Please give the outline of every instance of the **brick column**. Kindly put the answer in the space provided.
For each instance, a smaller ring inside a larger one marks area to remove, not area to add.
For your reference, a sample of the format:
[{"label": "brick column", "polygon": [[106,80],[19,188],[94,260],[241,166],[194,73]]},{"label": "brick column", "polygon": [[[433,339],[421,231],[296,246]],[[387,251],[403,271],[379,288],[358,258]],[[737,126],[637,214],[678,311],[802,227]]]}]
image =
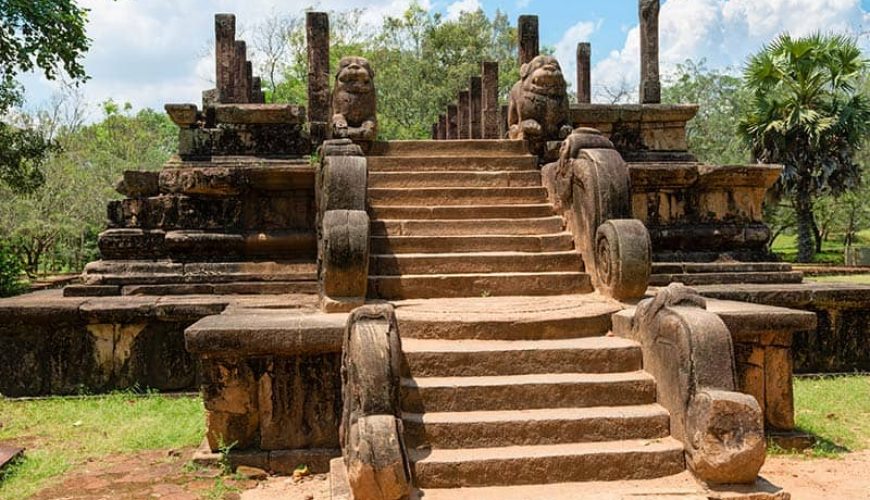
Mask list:
[{"label": "brick column", "polygon": [[578,103],[585,104],[591,103],[591,43],[582,42],[578,43],[576,55],[577,77],[577,99]]},{"label": "brick column", "polygon": [[640,71],[640,103],[645,104],[656,104],[661,102],[661,90],[659,60],[659,22],[660,0],[640,0],[639,4],[641,64]]},{"label": "brick column", "polygon": [[498,74],[499,70],[497,62],[482,62],[482,136],[485,139],[495,139],[499,138],[499,121],[498,88]]},{"label": "brick column", "polygon": [[325,140],[328,134],[328,124],[330,120],[329,55],[329,23],[328,14],[321,12],[307,12],[306,17],[306,29],[308,60],[308,119],[310,126],[312,143],[315,147]]},{"label": "brick column", "polygon": [[464,90],[459,92],[458,124],[459,132],[459,138],[464,139],[470,139],[471,135],[471,125],[469,120],[470,114],[470,90]]},{"label": "brick column", "polygon": [[538,17],[533,15],[520,15],[518,21],[518,39],[519,45],[518,49],[520,66],[530,61],[539,54],[539,28]]},{"label": "brick column", "polygon": [[231,14],[215,14],[215,50],[217,102],[231,102],[235,94],[233,84],[234,80],[233,75],[236,71],[235,58],[235,16]]},{"label": "brick column", "polygon": [[472,76],[470,79],[469,93],[470,92],[469,116],[470,130],[470,138],[475,139],[483,139],[482,130],[482,80],[480,76]]},{"label": "brick column", "polygon": [[455,104],[451,104],[447,106],[447,118],[446,135],[446,139],[451,140],[459,139],[458,122],[458,106]]}]

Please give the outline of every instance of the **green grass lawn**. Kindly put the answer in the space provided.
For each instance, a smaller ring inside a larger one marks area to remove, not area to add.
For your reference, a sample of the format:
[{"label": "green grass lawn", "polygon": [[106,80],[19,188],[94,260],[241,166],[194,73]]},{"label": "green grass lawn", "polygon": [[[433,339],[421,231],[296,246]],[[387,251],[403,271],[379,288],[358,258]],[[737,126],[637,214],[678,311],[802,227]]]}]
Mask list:
[{"label": "green grass lawn", "polygon": [[798,429],[817,435],[817,443],[809,454],[817,456],[830,456],[846,451],[856,451],[870,449],[870,376],[845,376],[829,378],[803,378],[795,380],[794,389],[796,421]]},{"label": "green grass lawn", "polygon": [[[814,257],[814,263],[844,265],[844,247],[841,235],[833,235],[830,239],[822,244],[822,251]],[[797,239],[796,235],[788,234],[780,234],[773,243],[771,247],[774,253],[780,256],[784,261],[791,262],[795,262],[797,257]],[[870,229],[858,232],[857,237],[857,246],[863,246],[870,245]]]},{"label": "green grass lawn", "polygon": [[808,281],[826,283],[844,283],[851,284],[870,285],[870,274],[857,274],[853,275],[829,276],[810,276],[804,277]]},{"label": "green grass lawn", "polygon": [[4,471],[0,477],[0,499],[25,498],[48,484],[50,480],[89,460],[112,454],[134,452],[152,449],[169,449],[193,446],[200,443],[204,435],[203,401],[197,397],[171,397],[156,395],[136,395],[119,393],[99,397],[77,398],[57,398],[29,401],[0,400],[0,442],[21,446],[27,449],[23,460]]}]

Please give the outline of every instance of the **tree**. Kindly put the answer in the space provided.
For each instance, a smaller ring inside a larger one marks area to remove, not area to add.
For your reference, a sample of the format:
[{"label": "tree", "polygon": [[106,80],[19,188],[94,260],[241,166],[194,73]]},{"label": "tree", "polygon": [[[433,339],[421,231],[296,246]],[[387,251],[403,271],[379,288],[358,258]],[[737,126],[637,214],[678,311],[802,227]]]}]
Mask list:
[{"label": "tree", "polygon": [[858,85],[868,67],[854,39],[839,35],[815,35],[799,38],[784,34],[750,58],[744,72],[745,84],[753,94],[750,107],[740,121],[739,129],[759,162],[783,164],[784,169],[776,187],[779,194],[791,197],[796,214],[798,234],[798,262],[810,262],[814,255],[814,198],[824,194],[840,195],[858,184],[861,168],[855,160],[855,154],[870,132],[870,99],[859,90]]},{"label": "tree", "polygon": [[23,97],[16,77],[23,72],[39,70],[51,81],[63,72],[76,82],[84,81],[87,77],[81,60],[89,45],[90,41],[85,34],[86,10],[77,6],[73,0],[0,0],[0,182],[18,191],[34,190],[43,180],[40,168],[53,147],[49,140],[31,130],[10,124],[8,118],[3,118],[13,108],[21,104]]}]

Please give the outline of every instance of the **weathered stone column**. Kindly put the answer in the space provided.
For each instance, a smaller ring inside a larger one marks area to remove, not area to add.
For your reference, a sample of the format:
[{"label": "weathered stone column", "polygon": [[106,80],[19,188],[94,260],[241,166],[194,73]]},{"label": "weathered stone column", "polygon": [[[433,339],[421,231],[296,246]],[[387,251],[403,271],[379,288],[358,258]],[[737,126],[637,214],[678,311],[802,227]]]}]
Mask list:
[{"label": "weathered stone column", "polygon": [[458,119],[459,137],[461,139],[467,139],[471,138],[470,109],[470,90],[464,90],[459,92],[459,115]]},{"label": "weathered stone column", "polygon": [[215,51],[217,102],[230,102],[235,94],[233,86],[234,79],[233,75],[236,70],[235,59],[235,16],[231,14],[215,14]]},{"label": "weathered stone column", "polygon": [[507,138],[508,128],[509,130],[508,123],[509,105],[505,104],[500,106],[499,121],[499,138]]},{"label": "weathered stone column", "polygon": [[431,133],[430,135],[432,140],[437,140],[438,134],[438,124],[437,122],[433,122],[431,126]]},{"label": "weathered stone column", "polygon": [[481,118],[482,138],[487,139],[495,139],[499,138],[499,126],[498,122],[499,118],[498,95],[498,62],[482,62],[482,109]]},{"label": "weathered stone column", "polygon": [[470,124],[470,139],[482,139],[482,80],[480,76],[472,76],[470,79],[470,99],[469,110],[470,116],[469,120]]},{"label": "weathered stone column", "polygon": [[576,55],[577,77],[577,99],[578,103],[585,104],[591,103],[591,44],[584,42],[578,43]]},{"label": "weathered stone column", "polygon": [[527,63],[539,54],[539,26],[538,17],[533,15],[520,15],[518,21],[518,39],[519,45],[518,49],[520,65]]},{"label": "weathered stone column", "polygon": [[640,0],[639,5],[641,65],[640,70],[640,103],[645,104],[657,104],[661,102],[661,90],[659,60],[659,22],[660,0]]},{"label": "weathered stone column", "polygon": [[235,80],[234,84],[235,92],[233,103],[248,103],[247,97],[249,96],[248,64],[246,60],[246,42],[242,41],[235,41],[235,62],[237,68],[233,75]]},{"label": "weathered stone column", "polygon": [[438,118],[438,133],[437,140],[445,140],[447,132],[447,118],[445,114],[440,114]]},{"label": "weathered stone column", "polygon": [[308,118],[310,126],[312,144],[316,147],[326,139],[330,112],[329,63],[329,23],[328,14],[321,12],[307,12],[306,17],[306,29],[308,60]]},{"label": "weathered stone column", "polygon": [[459,139],[458,124],[458,106],[455,104],[450,104],[447,108],[446,139],[451,140]]}]

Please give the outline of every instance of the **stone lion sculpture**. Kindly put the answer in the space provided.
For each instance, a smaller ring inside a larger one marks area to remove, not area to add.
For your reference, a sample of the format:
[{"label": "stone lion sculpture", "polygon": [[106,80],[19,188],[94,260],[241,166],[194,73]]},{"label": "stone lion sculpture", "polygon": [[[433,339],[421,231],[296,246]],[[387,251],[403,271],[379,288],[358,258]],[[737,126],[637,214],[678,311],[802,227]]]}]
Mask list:
[{"label": "stone lion sculpture", "polygon": [[509,139],[525,139],[538,142],[564,139],[572,132],[567,87],[561,68],[555,57],[540,55],[521,66],[520,74],[521,78],[510,91],[508,117]]},{"label": "stone lion sculpture", "polygon": [[373,141],[377,135],[376,94],[374,83],[374,72],[366,58],[351,56],[341,59],[336,76],[332,102],[333,116],[331,122],[332,138],[347,138],[363,141]]}]

